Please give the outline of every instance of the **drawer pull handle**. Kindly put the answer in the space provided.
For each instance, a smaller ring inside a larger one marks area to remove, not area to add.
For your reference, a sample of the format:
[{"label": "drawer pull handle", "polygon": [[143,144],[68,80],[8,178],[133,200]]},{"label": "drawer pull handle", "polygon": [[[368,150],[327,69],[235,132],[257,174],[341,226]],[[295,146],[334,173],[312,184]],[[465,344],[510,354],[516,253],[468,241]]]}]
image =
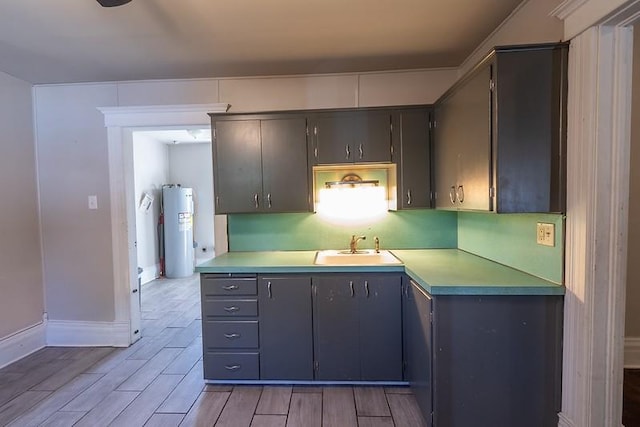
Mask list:
[{"label": "drawer pull handle", "polygon": [[223,289],[227,291],[231,291],[239,289],[239,286],[237,285],[226,285],[228,286],[223,286]]},{"label": "drawer pull handle", "polygon": [[272,299],[272,285],[271,281],[268,281],[267,285],[268,291],[268,298],[271,299]]},{"label": "drawer pull handle", "polygon": [[364,282],[366,294],[366,297],[369,298],[369,293],[370,295],[369,289],[369,285],[367,280],[364,281]]},{"label": "drawer pull handle", "polygon": [[241,365],[226,365],[224,366],[226,370],[233,371],[239,370],[241,367]]},{"label": "drawer pull handle", "polygon": [[224,307],[224,310],[227,312],[232,313],[237,311],[240,309],[236,306],[231,306],[227,307]]},{"label": "drawer pull handle", "polygon": [[241,336],[241,334],[237,333],[226,333],[225,332],[224,337],[228,339],[233,339],[240,338]]},{"label": "drawer pull handle", "polygon": [[355,294],[354,289],[354,285],[353,281],[351,281],[349,282],[351,297],[354,297]]}]

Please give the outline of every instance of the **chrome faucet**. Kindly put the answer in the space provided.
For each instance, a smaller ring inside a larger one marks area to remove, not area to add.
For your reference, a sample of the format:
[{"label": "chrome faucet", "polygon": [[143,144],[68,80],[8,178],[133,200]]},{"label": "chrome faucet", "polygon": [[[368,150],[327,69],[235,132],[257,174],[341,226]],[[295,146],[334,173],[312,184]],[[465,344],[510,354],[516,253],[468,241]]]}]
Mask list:
[{"label": "chrome faucet", "polygon": [[359,240],[366,240],[366,236],[360,236],[356,238],[356,235],[352,235],[350,242],[350,253],[353,254],[357,253],[357,244]]},{"label": "chrome faucet", "polygon": [[380,251],[380,242],[378,237],[376,236],[374,239],[374,248],[376,253],[379,253]]}]

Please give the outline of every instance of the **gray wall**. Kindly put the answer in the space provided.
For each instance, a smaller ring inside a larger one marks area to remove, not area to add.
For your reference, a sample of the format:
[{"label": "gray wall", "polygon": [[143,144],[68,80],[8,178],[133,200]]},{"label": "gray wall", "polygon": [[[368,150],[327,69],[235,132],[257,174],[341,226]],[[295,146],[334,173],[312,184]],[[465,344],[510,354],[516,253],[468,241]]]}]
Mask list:
[{"label": "gray wall", "polygon": [[632,112],[630,167],[630,177],[629,218],[627,279],[625,336],[640,338],[640,263],[636,262],[640,259],[640,26],[637,25],[634,30],[633,74],[632,97]]},{"label": "gray wall", "polygon": [[[157,227],[159,219],[162,195],[162,185],[170,183],[169,172],[169,151],[167,145],[145,136],[139,132],[133,132],[134,177],[136,214],[136,234],[138,266],[143,267],[142,283],[146,283],[159,277],[160,271],[159,246],[158,231]],[[138,208],[144,193],[147,193],[154,197],[153,203],[148,211],[144,211]]]},{"label": "gray wall", "polygon": [[[113,321],[115,316],[109,187],[107,138],[103,114],[95,107],[117,105],[117,90],[114,84],[55,86],[38,87],[35,91],[37,137],[44,271],[44,281],[46,289],[46,306],[50,319],[84,321]],[[87,200],[88,195],[98,195],[98,210],[89,210]]]},{"label": "gray wall", "polygon": [[31,85],[0,72],[0,183],[0,281],[0,339],[23,329],[41,322],[44,309],[41,253],[39,235],[35,153],[33,127],[32,98]]}]

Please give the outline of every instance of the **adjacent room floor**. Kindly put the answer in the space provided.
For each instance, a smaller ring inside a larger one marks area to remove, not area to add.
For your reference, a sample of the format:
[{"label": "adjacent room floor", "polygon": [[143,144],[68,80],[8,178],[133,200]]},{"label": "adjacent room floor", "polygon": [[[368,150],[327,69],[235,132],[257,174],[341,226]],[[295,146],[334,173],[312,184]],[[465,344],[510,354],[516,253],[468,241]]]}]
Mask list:
[{"label": "adjacent room floor", "polygon": [[127,349],[48,347],[0,370],[0,425],[23,426],[179,426],[222,426],[245,427],[294,426],[307,427],[394,426],[398,427],[425,426],[413,397],[407,387],[384,388],[380,387],[224,386],[206,385],[203,380],[199,281],[196,274],[192,278],[175,280],[160,279],[142,286],[142,339]]}]

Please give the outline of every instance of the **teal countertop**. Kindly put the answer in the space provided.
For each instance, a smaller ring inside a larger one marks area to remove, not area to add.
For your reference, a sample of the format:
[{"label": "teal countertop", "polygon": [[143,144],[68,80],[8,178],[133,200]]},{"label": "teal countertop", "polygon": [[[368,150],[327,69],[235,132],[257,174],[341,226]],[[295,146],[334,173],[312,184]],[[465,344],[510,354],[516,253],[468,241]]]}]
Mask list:
[{"label": "teal countertop", "polygon": [[564,295],[564,287],[560,285],[494,262],[457,249],[423,249],[421,250],[390,250],[394,255],[402,261],[404,265],[360,266],[330,266],[313,264],[317,251],[230,252],[198,265],[196,271],[202,273],[325,273],[404,272],[432,295]]}]

